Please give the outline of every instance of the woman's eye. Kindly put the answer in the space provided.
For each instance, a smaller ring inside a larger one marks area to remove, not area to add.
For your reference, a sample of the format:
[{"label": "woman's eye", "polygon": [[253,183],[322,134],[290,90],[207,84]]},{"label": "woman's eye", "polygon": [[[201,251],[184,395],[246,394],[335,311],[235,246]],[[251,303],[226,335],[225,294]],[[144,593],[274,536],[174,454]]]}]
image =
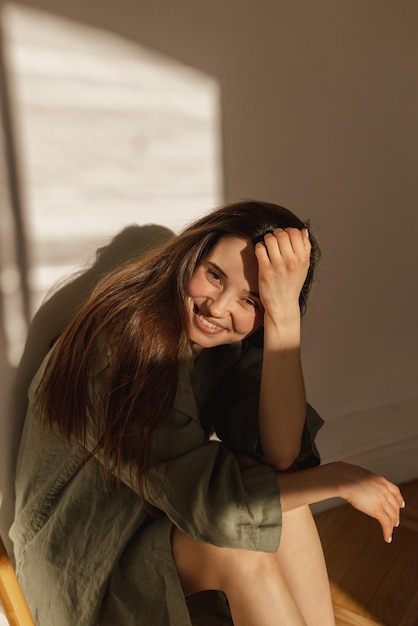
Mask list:
[{"label": "woman's eye", "polygon": [[252,299],[246,298],[244,301],[246,304],[251,306],[252,307],[256,309],[258,309],[258,303]]},{"label": "woman's eye", "polygon": [[208,272],[209,276],[213,279],[219,282],[220,278],[219,274],[215,271],[211,269],[209,269]]}]

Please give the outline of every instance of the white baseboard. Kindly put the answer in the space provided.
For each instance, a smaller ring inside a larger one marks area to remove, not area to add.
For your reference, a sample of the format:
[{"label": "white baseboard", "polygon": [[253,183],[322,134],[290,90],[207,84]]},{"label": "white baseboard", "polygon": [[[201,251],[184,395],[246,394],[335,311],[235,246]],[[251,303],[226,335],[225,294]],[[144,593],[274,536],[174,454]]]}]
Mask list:
[{"label": "white baseboard", "polygon": [[[339,460],[359,465],[384,476],[398,484],[418,478],[418,399],[415,398],[402,403],[366,410],[327,421],[318,436],[317,441],[323,464]],[[313,506],[314,512],[325,510],[342,503],[340,499],[333,499]]]}]

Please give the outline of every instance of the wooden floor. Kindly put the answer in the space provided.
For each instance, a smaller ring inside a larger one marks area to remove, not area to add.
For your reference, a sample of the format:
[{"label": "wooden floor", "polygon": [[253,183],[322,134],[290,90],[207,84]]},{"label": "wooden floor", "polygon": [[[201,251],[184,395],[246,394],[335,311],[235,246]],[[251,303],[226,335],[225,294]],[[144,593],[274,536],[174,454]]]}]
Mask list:
[{"label": "wooden floor", "polygon": [[337,626],[418,626],[418,480],[401,486],[402,493],[406,502],[406,507],[402,514],[400,527],[394,531],[392,544],[384,543],[378,523],[348,506],[345,506],[321,513],[315,517],[326,557],[335,611]]}]

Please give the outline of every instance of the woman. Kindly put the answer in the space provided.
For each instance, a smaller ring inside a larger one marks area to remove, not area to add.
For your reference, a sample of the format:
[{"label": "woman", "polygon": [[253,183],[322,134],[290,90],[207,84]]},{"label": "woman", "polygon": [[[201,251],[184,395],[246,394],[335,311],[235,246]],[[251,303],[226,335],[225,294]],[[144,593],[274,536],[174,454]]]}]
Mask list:
[{"label": "woman", "polygon": [[385,540],[390,541],[403,502],[397,486],[360,468],[341,463],[321,466],[313,440],[322,421],[306,402],[300,358],[300,319],[305,307],[319,251],[313,237],[295,215],[278,205],[248,201],[223,207],[198,220],[157,250],[105,277],[63,332],[32,382],[18,465],[16,518],[11,534],[15,547],[18,574],[38,625],[186,625],[191,623],[185,597],[210,589],[225,592],[235,626],[308,625],[328,626],[334,623],[323,555],[308,505],[337,495],[380,521]]}]

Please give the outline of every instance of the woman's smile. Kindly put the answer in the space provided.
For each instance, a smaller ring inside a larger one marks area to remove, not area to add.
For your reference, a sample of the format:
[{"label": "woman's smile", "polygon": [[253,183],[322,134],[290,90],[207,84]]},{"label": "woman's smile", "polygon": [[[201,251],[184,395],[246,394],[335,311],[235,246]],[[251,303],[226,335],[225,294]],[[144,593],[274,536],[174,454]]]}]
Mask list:
[{"label": "woman's smile", "polygon": [[204,332],[206,332],[209,334],[216,334],[224,332],[226,329],[222,326],[215,322],[213,319],[202,314],[195,305],[194,310],[195,322],[200,329]]}]

